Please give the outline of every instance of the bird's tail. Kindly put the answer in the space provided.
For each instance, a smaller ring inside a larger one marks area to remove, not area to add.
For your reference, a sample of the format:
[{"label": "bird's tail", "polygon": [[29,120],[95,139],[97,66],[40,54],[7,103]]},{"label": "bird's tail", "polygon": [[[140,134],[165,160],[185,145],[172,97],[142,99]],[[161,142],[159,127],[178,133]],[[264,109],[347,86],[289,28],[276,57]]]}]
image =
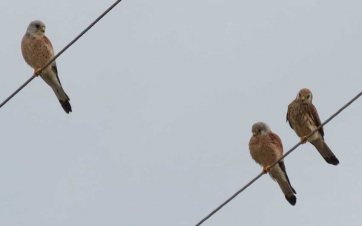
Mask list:
[{"label": "bird's tail", "polygon": [[64,91],[62,87],[60,86],[56,87],[54,87],[53,90],[57,97],[61,105],[66,113],[69,114],[69,112],[72,112],[72,109],[70,103],[69,104],[70,99]]},{"label": "bird's tail", "polygon": [[324,140],[314,140],[316,141],[311,141],[311,142],[315,147],[321,155],[325,160],[328,163],[333,165],[337,165],[339,164],[339,160],[337,158],[327,145]]},{"label": "bird's tail", "polygon": [[71,106],[69,102],[69,100],[67,100],[63,101],[59,99],[59,101],[64,110],[68,115],[70,111],[71,113],[72,111],[72,110]]},{"label": "bird's tail", "polygon": [[281,189],[284,194],[286,199],[290,204],[294,206],[296,203],[297,199],[295,195],[293,195],[297,193],[291,185],[288,177],[285,170],[284,162],[280,162],[280,163],[271,168],[270,172],[269,172],[271,177],[276,180]]}]

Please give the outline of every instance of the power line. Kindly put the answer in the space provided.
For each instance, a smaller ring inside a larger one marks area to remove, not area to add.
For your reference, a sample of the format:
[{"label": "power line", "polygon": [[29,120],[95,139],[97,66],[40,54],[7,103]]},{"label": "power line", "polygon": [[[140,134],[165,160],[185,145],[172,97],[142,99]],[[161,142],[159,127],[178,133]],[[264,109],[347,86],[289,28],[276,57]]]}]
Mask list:
[{"label": "power line", "polygon": [[[96,19],[85,29],[67,45],[57,54],[41,68],[39,72],[41,72],[53,62],[57,58],[72,45],[82,36],[89,30],[98,22],[119,3],[123,0],[118,0],[114,3],[106,10]],[[21,86],[15,91],[4,101],[0,104],[0,108],[2,107],[11,99],[21,90],[36,77],[34,76],[33,76],[30,78]]]},{"label": "power line", "polygon": [[[243,187],[232,196],[224,202],[198,223],[195,225],[197,226],[201,225],[204,222],[218,211],[239,194],[247,188],[257,180],[263,175],[263,173],[259,173],[258,175]],[[342,107],[335,113],[331,116],[324,122],[308,135],[307,134],[306,138],[309,138],[321,128],[328,123],[335,117],[351,104],[356,100],[362,95],[361,91],[359,94],[355,96],[355,97]],[[270,165],[270,169],[271,168],[277,164],[283,159],[296,149],[296,148],[302,144],[301,141],[300,141],[281,157],[274,162],[274,163]]]}]

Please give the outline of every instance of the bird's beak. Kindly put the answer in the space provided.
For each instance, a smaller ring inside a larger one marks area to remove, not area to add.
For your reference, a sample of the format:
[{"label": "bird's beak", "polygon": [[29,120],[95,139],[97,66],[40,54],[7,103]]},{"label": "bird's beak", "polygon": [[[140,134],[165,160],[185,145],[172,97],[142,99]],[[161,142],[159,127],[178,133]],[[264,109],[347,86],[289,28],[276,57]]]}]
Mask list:
[{"label": "bird's beak", "polygon": [[256,136],[257,134],[257,132],[255,131],[253,131],[253,136]]},{"label": "bird's beak", "polygon": [[303,96],[301,98],[303,102],[305,99],[305,97]]},{"label": "bird's beak", "polygon": [[45,31],[45,26],[41,26],[40,29],[44,34]]}]

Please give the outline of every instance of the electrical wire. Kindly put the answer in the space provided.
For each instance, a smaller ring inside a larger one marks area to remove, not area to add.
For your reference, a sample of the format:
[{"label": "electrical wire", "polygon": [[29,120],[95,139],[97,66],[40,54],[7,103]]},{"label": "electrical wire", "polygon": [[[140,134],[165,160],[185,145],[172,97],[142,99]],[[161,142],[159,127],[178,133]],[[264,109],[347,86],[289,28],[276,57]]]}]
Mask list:
[{"label": "electrical wire", "polygon": [[[123,0],[118,0],[114,3],[106,10],[96,19],[85,29],[77,36],[67,45],[50,60],[38,71],[41,72],[53,62],[57,58],[72,45],[89,30],[117,5],[117,4],[121,2]],[[2,107],[11,99],[21,90],[37,76],[33,76],[29,78],[26,82],[15,91],[6,99],[0,104],[0,108]]]},{"label": "electrical wire", "polygon": [[[261,172],[253,179],[223,203],[204,218],[198,223],[195,225],[198,226],[200,225],[213,215],[217,212],[229,202],[233,199],[257,180],[265,173]],[[361,92],[357,95],[335,113],[331,116],[313,131],[305,137],[308,139],[309,138],[321,128],[328,123],[346,108],[356,100],[362,95],[362,92]],[[281,157],[274,162],[274,163],[270,165],[270,169],[271,168],[277,164],[283,159],[296,149],[296,148],[302,144],[301,141],[294,146]]]}]

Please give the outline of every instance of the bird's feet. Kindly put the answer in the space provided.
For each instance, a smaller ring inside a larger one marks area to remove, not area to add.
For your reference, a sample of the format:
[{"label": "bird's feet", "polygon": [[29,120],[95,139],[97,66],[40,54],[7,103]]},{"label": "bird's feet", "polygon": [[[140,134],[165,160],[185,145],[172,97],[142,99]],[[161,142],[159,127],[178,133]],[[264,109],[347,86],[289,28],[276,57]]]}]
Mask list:
[{"label": "bird's feet", "polygon": [[268,165],[264,167],[263,168],[262,173],[265,174],[269,172],[270,170],[270,166]]},{"label": "bird's feet", "polygon": [[35,70],[33,76],[35,77],[39,76],[41,72],[41,68],[39,68]]},{"label": "bird's feet", "polygon": [[305,144],[306,143],[308,139],[307,140],[306,136],[304,136],[300,138],[300,142],[303,144]]}]

